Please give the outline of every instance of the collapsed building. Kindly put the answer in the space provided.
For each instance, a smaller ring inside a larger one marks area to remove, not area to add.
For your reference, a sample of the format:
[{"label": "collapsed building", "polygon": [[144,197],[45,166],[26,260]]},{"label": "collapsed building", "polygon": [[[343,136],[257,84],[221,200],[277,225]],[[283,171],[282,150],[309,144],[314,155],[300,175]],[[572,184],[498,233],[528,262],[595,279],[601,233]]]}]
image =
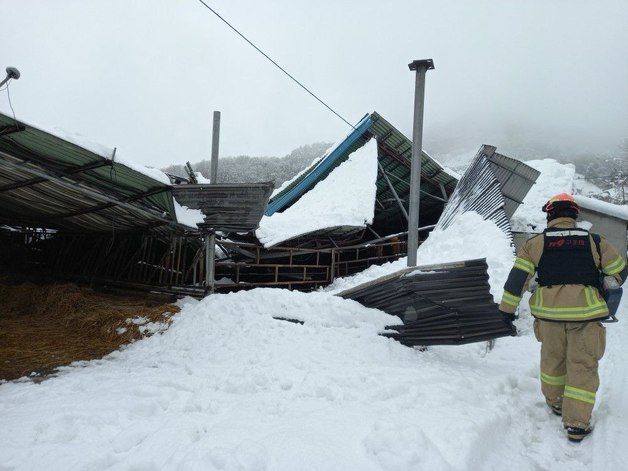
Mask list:
[{"label": "collapsed building", "polygon": [[[273,183],[243,184],[198,184],[180,176],[168,176],[158,170],[143,167],[109,149],[66,135],[50,132],[0,113],[0,267],[5,275],[44,281],[69,280],[99,285],[203,297],[209,290],[228,291],[264,286],[309,290],[330,284],[333,280],[406,255],[408,201],[412,142],[378,113],[367,114],[349,134],[292,179],[273,191]],[[462,179],[423,151],[421,171],[420,235],[423,240],[437,224],[444,228],[459,214],[472,210],[495,222],[510,238],[509,219],[539,174],[534,170],[484,144]],[[485,282],[475,308],[495,310]],[[464,306],[464,296],[456,300],[458,312]],[[416,296],[408,296],[408,302],[416,303]],[[401,320],[415,323],[416,317]]]}]

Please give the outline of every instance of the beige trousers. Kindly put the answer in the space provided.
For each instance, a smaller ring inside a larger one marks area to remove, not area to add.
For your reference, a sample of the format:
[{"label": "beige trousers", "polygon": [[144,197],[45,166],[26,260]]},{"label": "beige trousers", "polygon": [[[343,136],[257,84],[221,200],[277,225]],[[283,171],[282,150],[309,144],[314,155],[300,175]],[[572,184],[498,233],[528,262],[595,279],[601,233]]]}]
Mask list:
[{"label": "beige trousers", "polygon": [[541,379],[542,391],[549,405],[562,405],[563,422],[565,426],[585,428],[589,426],[599,384],[598,363],[604,353],[606,340],[604,327],[598,322],[550,322],[536,319],[534,323],[534,330],[537,340],[541,342]]}]

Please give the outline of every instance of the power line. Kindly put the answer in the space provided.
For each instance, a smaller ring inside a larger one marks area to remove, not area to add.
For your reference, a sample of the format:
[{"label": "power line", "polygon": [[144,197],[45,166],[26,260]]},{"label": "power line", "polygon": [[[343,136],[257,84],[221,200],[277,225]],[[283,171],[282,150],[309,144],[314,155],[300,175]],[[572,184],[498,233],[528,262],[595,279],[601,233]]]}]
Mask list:
[{"label": "power line", "polygon": [[356,128],[346,119],[337,112],[329,105],[326,103],[313,92],[282,67],[245,36],[216,11],[202,0],[197,0],[223,22],[238,35],[279,69],[292,80],[296,83],[309,94],[335,115],[352,128]]}]

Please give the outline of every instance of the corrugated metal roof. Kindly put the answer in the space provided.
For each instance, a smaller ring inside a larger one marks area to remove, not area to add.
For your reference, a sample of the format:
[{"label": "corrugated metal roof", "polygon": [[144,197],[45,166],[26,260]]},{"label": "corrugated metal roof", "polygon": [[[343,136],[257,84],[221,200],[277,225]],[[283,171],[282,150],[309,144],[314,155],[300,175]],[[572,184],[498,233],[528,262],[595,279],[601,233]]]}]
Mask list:
[{"label": "corrugated metal roof", "polygon": [[22,223],[76,231],[95,231],[137,229],[167,225],[177,225],[170,187],[146,175],[75,144],[0,113],[0,218],[7,223]]},{"label": "corrugated metal roof", "polygon": [[199,209],[205,214],[205,223],[199,226],[221,231],[248,232],[257,228],[267,206],[268,200],[273,190],[274,186],[272,182],[264,182],[260,183],[250,183],[228,184],[224,183],[214,184],[181,185],[172,188],[172,192],[179,203],[193,209]]},{"label": "corrugated metal roof", "polygon": [[492,221],[512,239],[510,224],[510,217],[529,190],[538,176],[538,172],[525,164],[497,153],[494,146],[483,145],[459,182],[436,226],[443,229],[450,225],[457,216],[469,211],[474,211],[481,215],[484,219]]},{"label": "corrugated metal roof", "polygon": [[359,302],[365,306],[380,309],[392,315],[396,315],[403,321],[403,325],[386,326],[389,331],[382,334],[409,346],[460,344],[482,341],[515,334],[514,329],[505,323],[490,293],[488,270],[485,258],[484,259],[408,268],[342,292],[339,296]]},{"label": "corrugated metal roof", "polygon": [[[407,211],[409,204],[410,174],[412,141],[376,112],[371,115],[373,123],[369,131],[376,137],[378,143],[379,161]],[[441,213],[445,204],[443,190],[448,197],[454,190],[458,180],[446,172],[443,167],[425,152],[422,152],[421,180],[420,225],[428,225],[434,223]],[[390,221],[401,221],[403,216],[386,179],[379,173],[377,184],[378,190],[376,199],[385,204],[386,209],[376,208],[374,226],[390,225]]]},{"label": "corrugated metal roof", "polygon": [[[520,161],[495,152],[495,147],[491,146],[485,146],[487,154],[487,158],[491,164],[491,169],[500,183],[505,200],[505,205],[504,209],[507,217],[511,218],[514,213],[538,178],[540,172]],[[493,153],[490,154],[491,149]]]},{"label": "corrugated metal roof", "polygon": [[[349,155],[374,137],[378,144],[378,160],[407,211],[410,182],[410,169],[412,142],[377,112],[365,116],[351,133],[326,156],[314,164],[283,190],[271,198],[266,214],[271,215],[276,212],[285,210],[299,198],[322,180],[339,165],[348,159]],[[445,203],[445,197],[452,193],[456,185],[457,179],[450,175],[433,159],[423,151],[422,156],[421,221],[423,225],[435,223],[442,211]],[[407,223],[387,180],[382,173],[378,171],[375,214],[373,227],[382,227],[382,235],[403,230]],[[345,231],[356,231],[356,227],[347,227]]]}]

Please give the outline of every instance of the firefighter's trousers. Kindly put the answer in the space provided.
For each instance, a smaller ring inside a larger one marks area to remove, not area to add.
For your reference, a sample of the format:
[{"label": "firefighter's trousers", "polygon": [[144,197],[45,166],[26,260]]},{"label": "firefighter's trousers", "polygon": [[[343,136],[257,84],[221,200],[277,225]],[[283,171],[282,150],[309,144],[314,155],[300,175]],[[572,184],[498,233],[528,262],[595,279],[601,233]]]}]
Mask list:
[{"label": "firefighter's trousers", "polygon": [[605,329],[600,322],[559,322],[538,320],[534,320],[534,330],[537,340],[541,342],[541,379],[542,391],[549,405],[562,405],[563,423],[567,426],[585,428],[589,425],[599,383],[598,364],[604,353],[606,340]]}]

